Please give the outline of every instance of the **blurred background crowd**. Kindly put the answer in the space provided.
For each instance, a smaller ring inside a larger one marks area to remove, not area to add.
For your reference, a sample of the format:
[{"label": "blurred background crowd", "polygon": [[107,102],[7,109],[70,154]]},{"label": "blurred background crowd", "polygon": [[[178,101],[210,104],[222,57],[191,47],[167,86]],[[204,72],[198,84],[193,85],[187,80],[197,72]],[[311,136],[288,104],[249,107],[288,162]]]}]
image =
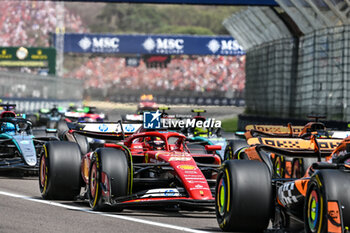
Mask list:
[{"label": "blurred background crowd", "polygon": [[[1,1],[0,8],[0,26],[1,30],[0,39],[0,46],[49,46],[50,33],[54,33],[56,26],[56,7],[54,2],[42,1],[24,1],[20,2],[16,1]],[[72,32],[81,33],[89,31],[84,25],[79,15],[72,14],[67,9],[65,12],[66,32]]]},{"label": "blurred background crowd", "polygon": [[[138,68],[125,66],[125,58],[107,58],[97,57],[90,60],[84,65],[72,72],[74,77],[85,80],[85,88],[93,87],[104,88],[112,86],[117,86],[121,89],[125,89],[138,90],[142,89],[153,90],[187,90],[201,92],[214,90],[219,91],[237,90],[241,91],[244,89],[245,75],[244,69],[245,61],[245,57],[216,56],[190,57],[181,56],[173,58],[166,68],[147,68],[142,60]],[[67,76],[71,76],[72,74],[67,74]]]},{"label": "blurred background crowd", "polygon": [[[166,68],[148,68],[142,60],[138,67],[130,67],[126,66],[124,58],[112,57],[98,57],[94,56],[81,59],[73,65],[66,67],[64,77],[72,77],[84,80],[85,88],[112,88],[116,86],[121,89],[142,90],[142,89],[153,90],[186,90],[200,92],[208,92],[213,90],[220,91],[235,91],[240,92],[244,89],[245,81],[245,56],[236,57],[226,56],[197,56],[193,57],[183,56],[179,56],[173,57]],[[56,6],[54,2],[42,1],[1,1],[0,8],[0,27],[2,32],[0,35],[0,46],[42,46],[46,47],[50,45],[50,33],[55,32],[56,24]],[[65,16],[66,32],[83,33],[89,32],[89,28],[84,23],[80,15],[65,8]],[[21,70],[30,72],[29,68]]]}]

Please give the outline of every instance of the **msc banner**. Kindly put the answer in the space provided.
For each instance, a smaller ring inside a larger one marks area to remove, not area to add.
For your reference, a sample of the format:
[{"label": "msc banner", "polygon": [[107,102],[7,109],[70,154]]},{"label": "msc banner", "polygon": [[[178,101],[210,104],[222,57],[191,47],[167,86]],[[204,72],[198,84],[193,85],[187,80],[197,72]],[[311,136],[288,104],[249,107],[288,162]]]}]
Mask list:
[{"label": "msc banner", "polygon": [[242,48],[235,39],[229,36],[202,36],[180,35],[124,35],[102,34],[64,34],[64,51],[67,53],[106,53],[129,54],[154,54],[171,55],[175,54],[198,55],[241,55],[245,54]]}]

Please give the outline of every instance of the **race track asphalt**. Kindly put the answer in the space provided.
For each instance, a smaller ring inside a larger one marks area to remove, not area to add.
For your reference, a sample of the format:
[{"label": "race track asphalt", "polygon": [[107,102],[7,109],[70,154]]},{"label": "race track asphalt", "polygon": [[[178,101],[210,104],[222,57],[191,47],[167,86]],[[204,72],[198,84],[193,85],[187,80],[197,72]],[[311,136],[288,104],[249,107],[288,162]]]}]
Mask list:
[{"label": "race track asphalt", "polygon": [[[86,233],[101,232],[106,233],[110,232],[129,233],[190,232],[204,233],[205,232],[221,232],[216,220],[214,209],[210,208],[204,211],[182,210],[177,209],[145,208],[126,209],[121,212],[97,212],[91,211],[87,203],[83,201],[47,201],[42,199],[40,195],[38,181],[38,177],[29,177],[7,176],[2,173],[0,176],[0,233],[71,233]],[[206,115],[212,117],[219,119],[233,117],[242,112],[244,108],[226,107],[209,107]],[[134,113],[129,109],[107,109],[111,121],[115,121],[119,120],[121,114]],[[174,107],[170,113],[184,114],[190,112],[191,107]]]},{"label": "race track asphalt", "polygon": [[216,232],[220,231],[213,210],[205,211],[172,210],[141,208],[124,210],[121,212],[92,212],[86,202],[60,201],[43,201],[40,195],[37,177],[0,177],[0,232],[8,233],[29,232],[37,233],[41,232],[45,233],[50,232],[54,233],[65,232],[80,232],[84,233],[89,232],[140,232],[144,233],[171,232]]}]

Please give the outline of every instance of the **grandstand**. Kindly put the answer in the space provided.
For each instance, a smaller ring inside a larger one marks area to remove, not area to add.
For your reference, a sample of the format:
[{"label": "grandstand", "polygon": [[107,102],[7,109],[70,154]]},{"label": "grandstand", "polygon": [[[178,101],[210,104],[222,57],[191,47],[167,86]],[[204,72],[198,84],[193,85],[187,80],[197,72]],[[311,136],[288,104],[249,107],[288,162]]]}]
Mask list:
[{"label": "grandstand", "polygon": [[[83,80],[85,89],[94,88],[115,88],[135,90],[146,90],[191,91],[203,93],[212,91],[233,92],[237,95],[242,96],[245,83],[245,56],[236,57],[224,56],[187,57],[182,56],[174,57],[168,67],[163,69],[157,68],[147,68],[142,60],[139,67],[126,67],[124,58],[108,57],[100,57],[88,58],[82,63],[76,63],[77,65],[70,69],[66,69],[63,77],[72,77]],[[0,45],[5,46],[50,46],[50,33],[55,32],[57,17],[55,11],[55,3],[48,1],[2,1],[0,7],[0,28],[3,28],[3,32],[0,36]],[[65,9],[65,18],[66,32],[81,33],[89,32],[88,27],[84,24],[79,15],[71,13],[68,9]],[[22,71],[29,72],[34,72],[23,67]]]},{"label": "grandstand", "polygon": [[187,58],[181,56],[176,58],[172,59],[171,63],[165,68],[147,68],[142,60],[139,67],[126,67],[124,58],[107,58],[97,57],[90,60],[85,64],[73,72],[73,76],[85,81],[85,87],[88,88],[92,87],[105,88],[113,87],[122,89],[139,90],[143,89],[151,91],[154,90],[165,90],[174,91],[179,90],[181,91],[186,90],[198,92],[209,92],[215,90],[224,92],[235,90],[241,94],[244,89],[245,76],[244,75],[245,56],[236,57],[224,56],[211,56]]},{"label": "grandstand", "polygon": [[[0,46],[30,46],[45,47],[49,46],[50,33],[54,32],[56,27],[56,18],[55,3],[48,1],[8,1],[1,1],[0,8],[0,27],[2,30],[0,37]],[[67,23],[66,32],[74,32],[79,33],[88,32],[88,29],[83,24],[80,16],[70,13],[68,9],[65,9],[65,20]]]}]

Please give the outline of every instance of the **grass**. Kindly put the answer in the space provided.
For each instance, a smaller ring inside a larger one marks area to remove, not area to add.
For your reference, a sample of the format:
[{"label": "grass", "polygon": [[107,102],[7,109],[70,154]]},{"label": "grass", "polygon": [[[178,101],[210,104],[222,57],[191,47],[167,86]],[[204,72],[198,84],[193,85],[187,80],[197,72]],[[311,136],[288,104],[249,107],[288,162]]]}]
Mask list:
[{"label": "grass", "polygon": [[222,120],[222,129],[226,132],[233,132],[237,131],[238,123],[238,117],[235,117],[233,118]]}]

